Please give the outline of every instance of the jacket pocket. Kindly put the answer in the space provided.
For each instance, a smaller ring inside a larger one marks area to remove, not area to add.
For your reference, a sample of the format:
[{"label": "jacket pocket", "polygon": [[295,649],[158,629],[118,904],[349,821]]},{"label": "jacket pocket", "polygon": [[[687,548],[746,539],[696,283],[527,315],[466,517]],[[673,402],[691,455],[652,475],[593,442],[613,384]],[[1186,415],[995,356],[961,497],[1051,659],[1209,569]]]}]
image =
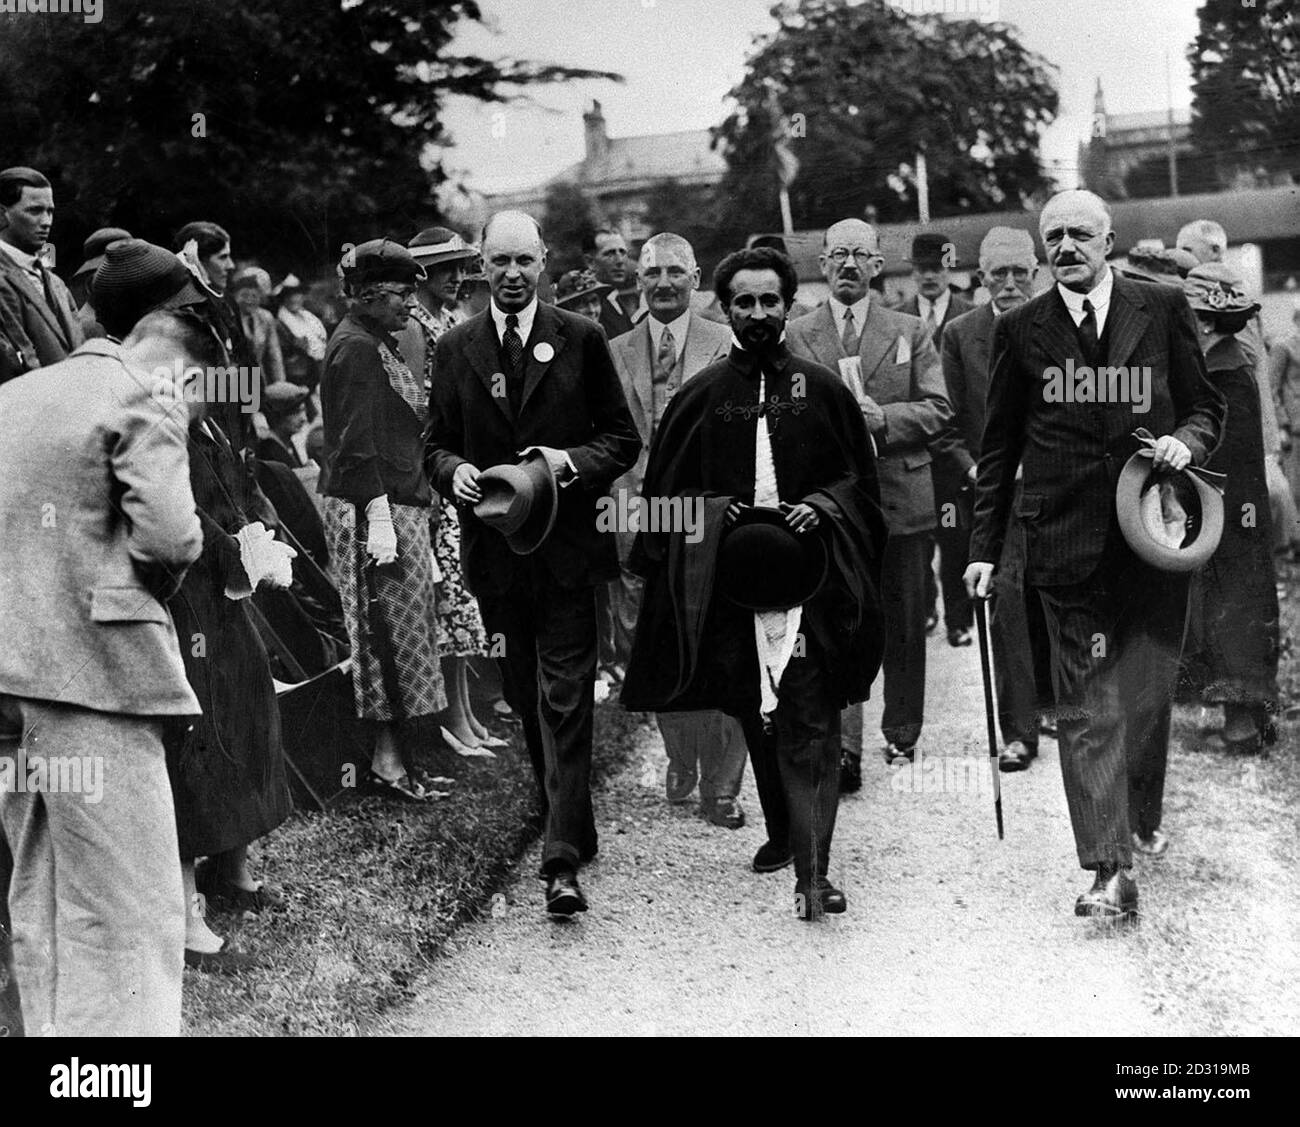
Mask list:
[{"label": "jacket pocket", "polygon": [[902,455],[903,466],[910,471],[932,463],[933,459],[930,449],[922,449]]},{"label": "jacket pocket", "polygon": [[142,587],[127,586],[123,587],[98,587],[93,589],[91,595],[91,621],[104,623],[123,622],[152,622],[166,625],[171,621],[166,610],[161,603]]},{"label": "jacket pocket", "polygon": [[1024,492],[1014,502],[1014,514],[1019,517],[1026,518],[1032,518],[1041,516],[1045,498],[1043,494]]}]

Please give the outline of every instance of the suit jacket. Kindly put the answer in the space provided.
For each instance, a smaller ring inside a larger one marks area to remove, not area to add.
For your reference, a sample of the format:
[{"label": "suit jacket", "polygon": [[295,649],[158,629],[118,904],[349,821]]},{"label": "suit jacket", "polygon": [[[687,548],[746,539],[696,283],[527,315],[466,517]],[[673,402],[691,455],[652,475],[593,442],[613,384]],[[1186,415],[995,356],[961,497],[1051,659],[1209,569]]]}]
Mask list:
[{"label": "suit jacket", "polygon": [[1129,403],[1048,402],[1045,393],[1046,369],[1086,365],[1076,329],[1056,286],[997,319],[994,329],[986,421],[978,469],[975,520],[969,559],[997,562],[1011,511],[1017,466],[1023,462],[1023,490],[1014,510],[1024,520],[1027,538],[1026,581],[1041,586],[1083,582],[1108,560],[1127,559],[1115,512],[1115,490],[1123,466],[1140,445],[1131,434],[1140,425],[1158,437],[1171,433],[1189,447],[1194,465],[1203,465],[1219,444],[1226,408],[1225,400],[1208,379],[1193,317],[1183,293],[1173,287],[1135,282],[1117,274],[1102,336],[1107,366],[1150,369],[1150,410],[1136,414]]},{"label": "suit jacket", "polygon": [[[68,288],[53,272],[49,272],[50,288],[55,302],[52,309],[41,286],[33,279],[4,251],[0,251],[0,333],[20,356],[25,371],[51,365],[64,359],[83,342],[84,334]],[[13,365],[11,355],[8,364],[0,363],[0,380],[3,380],[3,368]]]},{"label": "suit jacket", "polygon": [[616,291],[610,291],[601,302],[600,326],[604,329],[607,340],[611,340],[633,329],[633,320],[623,309]]},{"label": "suit jacket", "polygon": [[[489,308],[443,334],[436,346],[426,442],[426,463],[431,482],[444,499],[452,501],[452,479],[457,466],[467,461],[482,471],[494,465],[517,463],[519,451],[533,444],[565,449],[577,471],[577,480],[560,490],[556,525],[535,554],[561,589],[589,586],[618,577],[619,567],[615,539],[597,530],[597,503],[619,476],[635,464],[641,445],[602,329],[586,318],[539,302],[524,353],[524,379],[519,411],[516,416],[502,382],[499,343]],[[467,506],[461,510],[462,574],[474,594],[499,593],[511,587],[518,560],[499,531],[486,527]]]},{"label": "suit jacket", "polygon": [[318,492],[365,506],[369,501],[386,494],[392,503],[428,507],[433,497],[422,465],[423,422],[390,383],[378,350],[380,340],[399,352],[395,339],[350,312],[336,329],[327,346],[320,392],[324,443]]},{"label": "suit jacket", "polygon": [[[943,336],[949,323],[975,308],[974,303],[954,292],[950,291],[948,304],[943,317],[934,335],[936,349],[941,346]],[[919,299],[915,294],[899,306],[898,311],[913,316],[921,317]]]},{"label": "suit jacket", "polygon": [[174,627],[163,602],[179,585],[185,568],[198,557],[204,541],[190,483],[186,444],[188,418],[185,403],[156,399],[149,374],[125,367],[118,344],[94,339],[48,373],[24,375],[0,387],[0,677],[0,692],[108,712],[141,715],[197,715],[200,706],[187,680]]},{"label": "suit jacket", "polygon": [[[930,445],[944,430],[952,416],[936,349],[917,318],[885,308],[878,295],[872,295],[858,346],[864,390],[884,410],[885,430],[874,435],[882,506],[890,535],[904,535],[926,531],[936,527]],[[787,324],[787,338],[791,351],[812,358],[835,372],[845,353],[829,304]]]},{"label": "suit jacket", "polygon": [[962,477],[977,462],[984,426],[992,336],[996,316],[993,305],[989,303],[954,318],[944,334],[941,349],[942,370],[953,413],[952,423],[934,449],[936,458],[946,459]]},{"label": "suit jacket", "polygon": [[[633,420],[642,443],[642,449],[635,466],[616,482],[615,488],[627,488],[630,495],[639,494],[643,481],[653,429],[652,374],[653,367],[652,340],[647,319],[642,319],[636,327],[611,341],[610,349]],[[703,368],[729,353],[731,337],[731,329],[691,312],[682,356],[683,368],[682,375],[683,383]]]}]

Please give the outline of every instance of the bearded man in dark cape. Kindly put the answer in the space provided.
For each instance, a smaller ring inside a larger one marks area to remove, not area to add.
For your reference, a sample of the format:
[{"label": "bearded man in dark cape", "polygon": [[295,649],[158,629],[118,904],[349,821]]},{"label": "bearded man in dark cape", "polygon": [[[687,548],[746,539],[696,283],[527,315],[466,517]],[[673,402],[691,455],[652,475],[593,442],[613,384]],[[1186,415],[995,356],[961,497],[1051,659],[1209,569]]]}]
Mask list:
[{"label": "bearded man in dark cape", "polygon": [[[883,634],[878,592],[880,560],[886,538],[872,444],[857,399],[837,374],[786,349],[783,326],[795,296],[797,276],[789,258],[771,247],[730,254],[718,267],[713,285],[734,329],[731,354],[695,374],[671,400],[652,445],[642,495],[644,512],[682,516],[673,528],[642,528],[629,563],[647,582],[621,701],[630,710],[670,711],[715,708],[737,717],[744,728],[769,837],[754,859],[755,871],[770,872],[796,864],[796,909],[804,919],[846,910],[845,896],[826,879],[838,799],[839,709],[865,699],[882,660]],[[802,548],[800,538],[810,538],[805,557],[825,560],[825,579],[812,582],[801,605],[769,607],[758,589],[770,587],[778,556],[787,556],[788,543],[736,566],[723,543],[732,532],[763,521],[784,525],[775,535]]]}]

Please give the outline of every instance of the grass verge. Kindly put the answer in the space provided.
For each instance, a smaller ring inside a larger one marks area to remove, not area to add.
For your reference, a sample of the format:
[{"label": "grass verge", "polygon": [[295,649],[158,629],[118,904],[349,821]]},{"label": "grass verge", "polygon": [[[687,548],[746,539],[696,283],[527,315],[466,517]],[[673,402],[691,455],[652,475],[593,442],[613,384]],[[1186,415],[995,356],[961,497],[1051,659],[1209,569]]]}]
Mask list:
[{"label": "grass verge", "polygon": [[[215,916],[211,926],[260,959],[258,968],[235,978],[185,971],[184,1028],[187,1035],[352,1035],[415,994],[415,983],[459,923],[483,911],[535,834],[535,784],[518,729],[496,760],[441,757],[426,767],[458,778],[454,796],[429,806],[413,806],[373,797],[348,798],[326,814],[298,812],[254,848],[256,870],[286,893],[285,908],[258,919]],[[626,763],[639,721],[616,706],[596,707],[593,786]]]}]

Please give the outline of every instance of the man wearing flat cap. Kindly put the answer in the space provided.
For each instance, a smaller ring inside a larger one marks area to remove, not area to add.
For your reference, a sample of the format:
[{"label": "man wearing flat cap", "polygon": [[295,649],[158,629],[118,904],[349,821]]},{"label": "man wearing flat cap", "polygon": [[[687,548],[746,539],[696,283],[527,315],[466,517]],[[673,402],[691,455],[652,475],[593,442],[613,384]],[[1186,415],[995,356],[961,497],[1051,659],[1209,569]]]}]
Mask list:
[{"label": "man wearing flat cap", "polygon": [[[1138,890],[1130,872],[1134,853],[1157,854],[1166,847],[1160,821],[1172,702],[1187,609],[1187,575],[1157,570],[1134,554],[1120,530],[1115,496],[1122,469],[1140,445],[1134,431],[1144,426],[1153,436],[1151,467],[1156,474],[1203,465],[1220,442],[1225,402],[1209,381],[1188,302],[1179,290],[1123,278],[1106,262],[1115,240],[1107,204],[1091,192],[1075,190],[1054,195],[1039,217],[1040,234],[1055,286],[996,319],[967,583],[972,596],[987,597],[1014,505],[1026,532],[1025,583],[1039,599],[1049,637],[1062,770],[1080,866],[1095,874],[1093,885],[1076,901],[1075,914],[1116,922],[1137,914]],[[1053,390],[1065,370],[1073,371],[1078,395],[1061,396]],[[1139,395],[1109,392],[1134,383],[1124,373],[1138,374]],[[1017,471],[1023,465],[1023,488],[1015,502]],[[1091,386],[1079,369],[1093,373]]]},{"label": "man wearing flat cap", "polygon": [[797,274],[789,258],[772,248],[750,248],[730,255],[717,267],[713,287],[730,316],[733,335],[730,353],[691,376],[669,402],[652,444],[641,496],[695,510],[690,526],[642,531],[629,566],[647,580],[621,701],[627,709],[662,712],[716,709],[739,718],[748,746],[769,837],[752,860],[754,871],[768,873],[795,864],[795,910],[804,919],[846,911],[846,896],[829,880],[829,859],[839,794],[840,709],[865,699],[880,664],[884,641],[879,602],[879,564],[886,536],[872,447],[858,401],[835,372],[788,350],[784,326],[797,289]]},{"label": "man wearing flat cap", "polygon": [[525,213],[504,211],[489,218],[480,244],[492,294],[489,309],[445,333],[437,343],[425,456],[430,478],[444,499],[469,507],[483,501],[480,472],[540,453],[560,487],[554,528],[530,554],[518,555],[499,529],[488,526],[468,507],[461,510],[463,577],[478,600],[488,637],[504,641],[501,664],[506,700],[521,718],[534,771],[546,801],[547,819],[542,859],[548,913],[565,917],[588,907],[577,879],[579,865],[596,855],[597,841],[589,784],[593,723],[593,690],[597,660],[596,586],[616,578],[620,569],[614,538],[599,532],[597,502],[635,461],[641,445],[602,330],[584,317],[538,302],[537,288],[547,251],[537,222]]},{"label": "man wearing flat cap", "polygon": [[[96,302],[110,339],[90,340],[64,361],[0,387],[0,743],[0,834],[14,854],[12,882],[0,890],[12,914],[13,964],[28,1035],[148,1036],[179,1035],[185,910],[176,824],[164,750],[164,725],[199,715],[199,702],[188,684],[176,633],[165,604],[201,551],[203,536],[188,475],[187,428],[202,407],[154,376],[212,363],[218,352],[205,327],[169,311],[197,297],[179,260],[163,248],[132,240],[97,269]],[[30,786],[32,769],[53,759],[79,767],[80,788]]]}]

